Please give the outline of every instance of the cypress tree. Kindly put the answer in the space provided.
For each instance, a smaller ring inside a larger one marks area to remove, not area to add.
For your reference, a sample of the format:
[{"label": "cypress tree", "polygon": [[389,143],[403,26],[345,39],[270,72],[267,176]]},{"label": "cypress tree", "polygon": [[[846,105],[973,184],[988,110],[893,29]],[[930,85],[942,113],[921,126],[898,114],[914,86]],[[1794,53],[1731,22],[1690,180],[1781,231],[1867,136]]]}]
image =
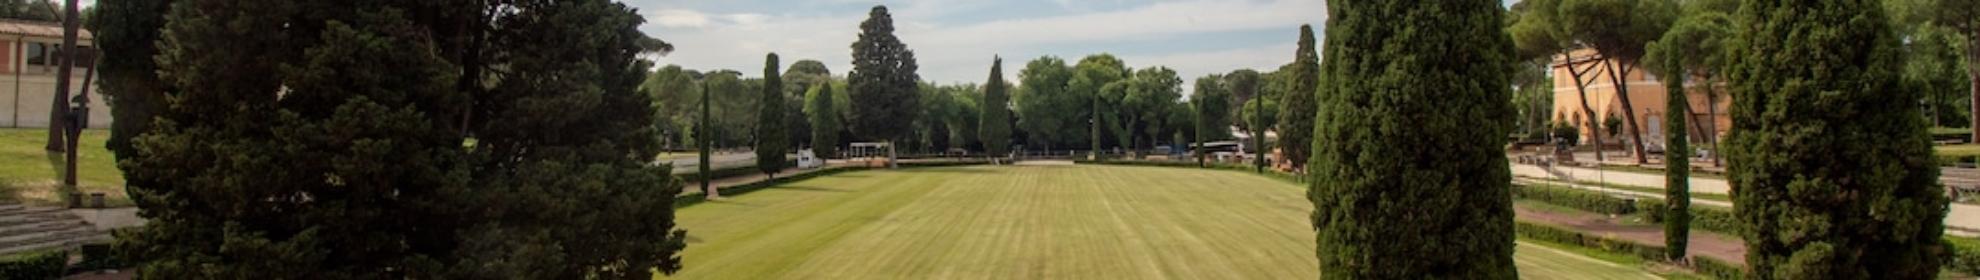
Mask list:
[{"label": "cypress tree", "polygon": [[979,121],[980,139],[986,152],[993,157],[1001,157],[1008,153],[1011,128],[1008,86],[1001,72],[1001,57],[993,57],[993,64],[984,90],[983,103],[978,105],[980,113]]},{"label": "cypress tree", "polygon": [[[1663,62],[1664,68],[1663,81],[1667,88],[1666,123],[1665,131],[1667,135],[1665,152],[1666,184],[1664,219],[1667,258],[1673,260],[1683,260],[1686,254],[1691,220],[1688,182],[1690,169],[1689,164],[1690,151],[1687,122],[1689,102],[1684,86],[1687,74],[1685,67],[1677,58],[1679,54],[1672,52],[1664,52]],[[1656,49],[1667,46],[1652,44]]]},{"label": "cypress tree", "polygon": [[1408,0],[1330,0],[1324,79],[1342,82],[1324,85],[1314,136],[1309,195],[1313,205],[1322,279],[1392,279],[1421,278],[1516,279],[1509,165],[1502,149],[1516,113],[1509,102],[1512,44],[1500,27],[1504,21],[1499,0],[1412,1]]},{"label": "cypress tree", "polygon": [[1191,99],[1192,105],[1195,115],[1193,126],[1195,133],[1190,133],[1196,137],[1197,156],[1199,167],[1208,167],[1207,160],[1208,155],[1203,149],[1208,141],[1228,139],[1228,120],[1232,106],[1230,102],[1231,95],[1223,83],[1225,79],[1222,75],[1213,74],[1197,79],[1195,86],[1195,92]]},{"label": "cypress tree", "polygon": [[777,172],[785,168],[788,163],[785,156],[789,143],[785,121],[787,105],[779,68],[778,56],[773,53],[766,55],[763,86],[758,105],[758,122],[755,130],[757,143],[754,148],[756,153],[757,169],[767,175],[774,177]]},{"label": "cypress tree", "polygon": [[91,22],[96,44],[101,50],[102,57],[98,61],[101,78],[102,93],[107,96],[113,118],[120,121],[113,122],[107,146],[120,160],[135,157],[136,149],[132,140],[150,128],[151,118],[166,108],[167,83],[157,75],[158,66],[152,58],[159,53],[156,42],[165,23],[164,18],[171,4],[171,0],[103,0],[95,7],[97,15]]},{"label": "cypress tree", "polygon": [[1279,123],[1280,139],[1278,143],[1286,162],[1291,166],[1294,172],[1302,172],[1310,153],[1310,143],[1314,136],[1314,123],[1318,108],[1316,97],[1320,79],[1319,60],[1314,48],[1316,43],[1311,25],[1302,25],[1295,60],[1290,75],[1292,80],[1291,91],[1282,97]]},{"label": "cypress tree", "polygon": [[1731,111],[1734,125],[1726,143],[1735,210],[1748,253],[1749,279],[1931,279],[1938,274],[1944,249],[1941,240],[1948,201],[1937,179],[1940,174],[1917,102],[1923,95],[1898,87],[1902,55],[1879,0],[1749,0],[1743,1],[1736,20],[1740,23],[1727,74],[1734,102]]},{"label": "cypress tree", "polygon": [[[862,137],[891,143],[908,137],[920,108],[917,67],[913,52],[893,34],[895,27],[886,6],[876,6],[869,12],[869,18],[862,22],[859,37],[852,45],[853,69],[847,76],[853,110],[850,129]],[[889,153],[889,163],[892,167],[894,153],[890,144]]]},{"label": "cypress tree", "polygon": [[[176,91],[151,128],[135,140],[136,156],[122,161],[147,224],[119,237],[119,247],[131,258],[143,260],[143,277],[158,279],[651,279],[651,272],[677,272],[686,233],[674,229],[672,199],[681,189],[667,167],[647,165],[659,148],[651,101],[636,89],[650,66],[635,55],[657,51],[637,29],[642,19],[627,6],[602,0],[494,4],[472,1],[378,1],[357,3],[281,0],[176,0],[157,44],[158,73]],[[479,13],[508,5],[521,8],[490,18]],[[458,28],[491,20],[505,23],[471,31]],[[501,53],[473,51],[502,45]]]},{"label": "cypress tree", "polygon": [[838,138],[840,129],[839,116],[838,112],[833,104],[833,96],[832,87],[828,82],[811,86],[806,95],[806,105],[805,110],[812,127],[812,146],[816,157],[823,159],[837,157]]}]

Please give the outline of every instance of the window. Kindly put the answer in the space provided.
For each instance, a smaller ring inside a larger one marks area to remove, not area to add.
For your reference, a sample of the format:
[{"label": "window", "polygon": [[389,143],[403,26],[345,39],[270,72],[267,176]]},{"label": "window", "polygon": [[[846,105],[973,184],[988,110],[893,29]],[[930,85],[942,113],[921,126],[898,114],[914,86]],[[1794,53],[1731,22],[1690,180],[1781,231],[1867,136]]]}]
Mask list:
[{"label": "window", "polygon": [[50,65],[49,53],[50,44],[40,43],[26,43],[26,51],[23,55],[27,65],[32,65],[45,66]]},{"label": "window", "polygon": [[[28,72],[52,72],[57,70],[64,58],[61,51],[60,44],[55,43],[28,42],[23,53],[25,66],[24,70]],[[90,46],[81,46],[77,49],[81,56],[77,64],[78,70],[85,68],[93,67],[95,52]]]}]

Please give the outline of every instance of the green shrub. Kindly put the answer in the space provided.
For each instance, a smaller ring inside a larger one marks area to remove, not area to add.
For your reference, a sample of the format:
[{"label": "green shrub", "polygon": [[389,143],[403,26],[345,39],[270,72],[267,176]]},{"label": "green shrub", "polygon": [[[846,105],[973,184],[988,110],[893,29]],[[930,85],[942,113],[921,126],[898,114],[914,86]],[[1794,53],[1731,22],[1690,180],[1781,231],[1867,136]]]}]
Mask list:
[{"label": "green shrub", "polygon": [[59,250],[31,252],[4,257],[0,257],[0,278],[7,279],[21,279],[25,280],[48,279],[58,279],[63,276],[68,259],[68,252]]},{"label": "green shrub", "polygon": [[[1691,228],[1727,234],[1739,234],[1739,223],[1729,209],[1698,205],[1691,208]],[[1662,223],[1665,217],[1662,205],[1666,201],[1661,199],[1642,199],[1637,202],[1637,209],[1643,210],[1643,216],[1648,222]]]},{"label": "green shrub", "polygon": [[1666,249],[1659,246],[1641,244],[1568,230],[1545,225],[1523,222],[1516,222],[1516,232],[1519,236],[1544,241],[1590,248],[1627,255],[1649,260],[1663,259]]},{"label": "green shrub", "polygon": [[110,244],[89,244],[81,246],[80,251],[82,258],[81,262],[77,264],[75,269],[83,271],[89,271],[130,267],[130,265],[114,254]]},{"label": "green shrub", "polygon": [[1718,279],[1744,279],[1745,271],[1742,266],[1713,258],[1699,256],[1691,258],[1694,269],[1698,274],[1712,277]]},{"label": "green shrub", "polygon": [[1947,269],[1964,273],[1971,275],[1980,275],[1980,240],[1956,237],[1945,237],[1944,239],[1948,254],[1945,265]]},{"label": "green shrub", "polygon": [[1559,186],[1543,184],[1539,185],[1514,185],[1513,194],[1515,198],[1534,200],[1550,204],[1586,211],[1607,214],[1630,214],[1639,210],[1637,203],[1628,198],[1621,198],[1592,191],[1582,190]]}]

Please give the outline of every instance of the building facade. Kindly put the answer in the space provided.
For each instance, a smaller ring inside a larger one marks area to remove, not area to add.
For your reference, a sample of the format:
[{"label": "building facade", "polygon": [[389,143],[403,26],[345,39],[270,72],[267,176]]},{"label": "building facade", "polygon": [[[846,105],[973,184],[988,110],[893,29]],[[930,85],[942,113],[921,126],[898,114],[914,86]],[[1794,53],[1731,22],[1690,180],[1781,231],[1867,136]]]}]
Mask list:
[{"label": "building facade", "polygon": [[[1557,55],[1551,64],[1554,83],[1554,103],[1552,121],[1569,123],[1579,129],[1583,143],[1593,142],[1595,133],[1604,133],[1603,142],[1610,144],[1623,143],[1629,136],[1626,120],[1615,130],[1620,132],[1610,136],[1605,129],[1597,130],[1589,121],[1592,117],[1595,125],[1601,125],[1608,119],[1635,118],[1647,147],[1663,147],[1666,119],[1668,90],[1657,75],[1639,67],[1629,70],[1627,76],[1621,78],[1621,87],[1627,87],[1633,115],[1627,116],[1618,95],[1618,86],[1611,77],[1611,69],[1619,69],[1613,60],[1602,60],[1593,50],[1578,50],[1565,55]],[[1732,127],[1728,110],[1732,100],[1722,86],[1708,87],[1700,82],[1703,77],[1693,77],[1687,81],[1686,92],[1690,106],[1689,135],[1693,142],[1710,141],[1724,135]],[[1578,88],[1573,71],[1580,71],[1581,84],[1586,86],[1587,107],[1583,107],[1583,92]],[[1592,109],[1593,116],[1589,115],[1586,109]]]},{"label": "building facade", "polygon": [[[0,127],[33,128],[46,128],[51,122],[51,114],[55,100],[58,70],[62,56],[60,52],[63,34],[60,22],[41,22],[10,20],[0,20],[0,55],[0,80]],[[70,79],[71,98],[79,94],[87,98],[89,103],[88,128],[108,128],[112,120],[108,105],[94,86],[84,86],[87,81],[85,76],[94,65],[94,52],[90,33],[84,29],[78,36],[78,45],[85,58],[78,61]],[[90,92],[82,92],[85,87]]]}]

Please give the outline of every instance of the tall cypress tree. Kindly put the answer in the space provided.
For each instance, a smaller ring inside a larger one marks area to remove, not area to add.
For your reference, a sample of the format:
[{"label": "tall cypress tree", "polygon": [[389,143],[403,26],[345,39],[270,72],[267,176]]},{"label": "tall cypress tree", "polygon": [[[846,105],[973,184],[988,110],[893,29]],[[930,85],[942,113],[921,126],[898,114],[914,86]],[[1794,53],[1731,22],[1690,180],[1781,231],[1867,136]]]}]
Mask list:
[{"label": "tall cypress tree", "polygon": [[754,148],[756,153],[757,169],[767,175],[774,177],[777,172],[785,168],[787,163],[785,156],[789,144],[788,129],[785,123],[787,103],[780,74],[778,57],[774,52],[766,56],[763,85],[758,104],[758,122],[755,130],[756,144]]},{"label": "tall cypress tree", "polygon": [[839,114],[834,105],[832,86],[827,82],[822,82],[816,85],[810,86],[805,98],[806,105],[805,110],[812,127],[812,148],[816,156],[822,159],[837,157],[838,138],[840,129]]},{"label": "tall cypress tree", "polygon": [[986,153],[993,157],[1000,157],[1008,153],[1011,128],[1008,86],[1002,74],[1000,57],[994,57],[988,80],[985,85],[982,103],[978,105],[980,113],[979,124],[979,138],[983,145]]},{"label": "tall cypress tree", "polygon": [[1733,47],[1728,73],[1733,100],[1733,127],[1726,143],[1735,209],[1746,245],[1750,279],[1930,279],[1938,274],[1944,249],[1940,240],[1948,201],[1937,179],[1939,174],[1926,126],[1916,103],[1922,95],[1898,87],[1902,55],[1879,0],[1746,0],[1738,13],[1738,45]]},{"label": "tall cypress tree", "polygon": [[1514,247],[1509,165],[1502,148],[1513,125],[1514,108],[1510,105],[1511,41],[1502,30],[1501,2],[1492,0],[1329,0],[1325,79],[1342,83],[1326,84],[1314,134],[1309,196],[1313,204],[1322,279],[1393,279],[1416,278],[1513,279],[1517,277],[1512,256]]},{"label": "tall cypress tree", "polygon": [[[917,115],[920,111],[917,66],[913,52],[893,34],[894,28],[891,16],[885,6],[876,6],[869,12],[869,18],[861,23],[859,39],[852,44],[853,70],[847,75],[853,111],[850,129],[864,138],[892,142],[902,140],[909,135]],[[890,145],[889,155],[892,166],[893,149]]]},{"label": "tall cypress tree", "polygon": [[1223,83],[1225,79],[1223,75],[1214,74],[1198,78],[1195,84],[1195,92],[1190,99],[1195,118],[1192,126],[1195,132],[1190,134],[1195,136],[1199,167],[1207,167],[1208,154],[1204,149],[1206,143],[1210,141],[1228,139],[1228,133],[1230,110],[1233,106],[1230,103],[1231,94]]},{"label": "tall cypress tree", "polygon": [[1689,191],[1689,158],[1691,154],[1688,135],[1689,102],[1685,87],[1687,73],[1675,46],[1667,45],[1670,41],[1652,44],[1653,52],[1659,52],[1662,61],[1654,63],[1662,65],[1663,81],[1667,88],[1666,123],[1665,131],[1666,135],[1665,161],[1666,169],[1666,186],[1664,220],[1667,258],[1673,260],[1682,260],[1686,254],[1691,220]]},{"label": "tall cypress tree", "polygon": [[99,61],[102,91],[107,96],[113,118],[121,121],[113,122],[107,146],[120,160],[135,157],[136,149],[132,140],[150,128],[151,118],[166,108],[167,83],[157,75],[158,67],[153,58],[159,53],[156,43],[165,24],[165,15],[169,10],[172,0],[105,0],[99,2],[91,26],[97,46],[101,49],[102,57]]},{"label": "tall cypress tree", "polygon": [[1319,106],[1316,99],[1320,76],[1319,61],[1318,55],[1315,51],[1315,40],[1311,25],[1302,25],[1294,62],[1290,73],[1292,81],[1291,91],[1282,97],[1279,125],[1280,136],[1279,146],[1287,163],[1297,172],[1303,170],[1310,153],[1314,130],[1314,122]]}]

